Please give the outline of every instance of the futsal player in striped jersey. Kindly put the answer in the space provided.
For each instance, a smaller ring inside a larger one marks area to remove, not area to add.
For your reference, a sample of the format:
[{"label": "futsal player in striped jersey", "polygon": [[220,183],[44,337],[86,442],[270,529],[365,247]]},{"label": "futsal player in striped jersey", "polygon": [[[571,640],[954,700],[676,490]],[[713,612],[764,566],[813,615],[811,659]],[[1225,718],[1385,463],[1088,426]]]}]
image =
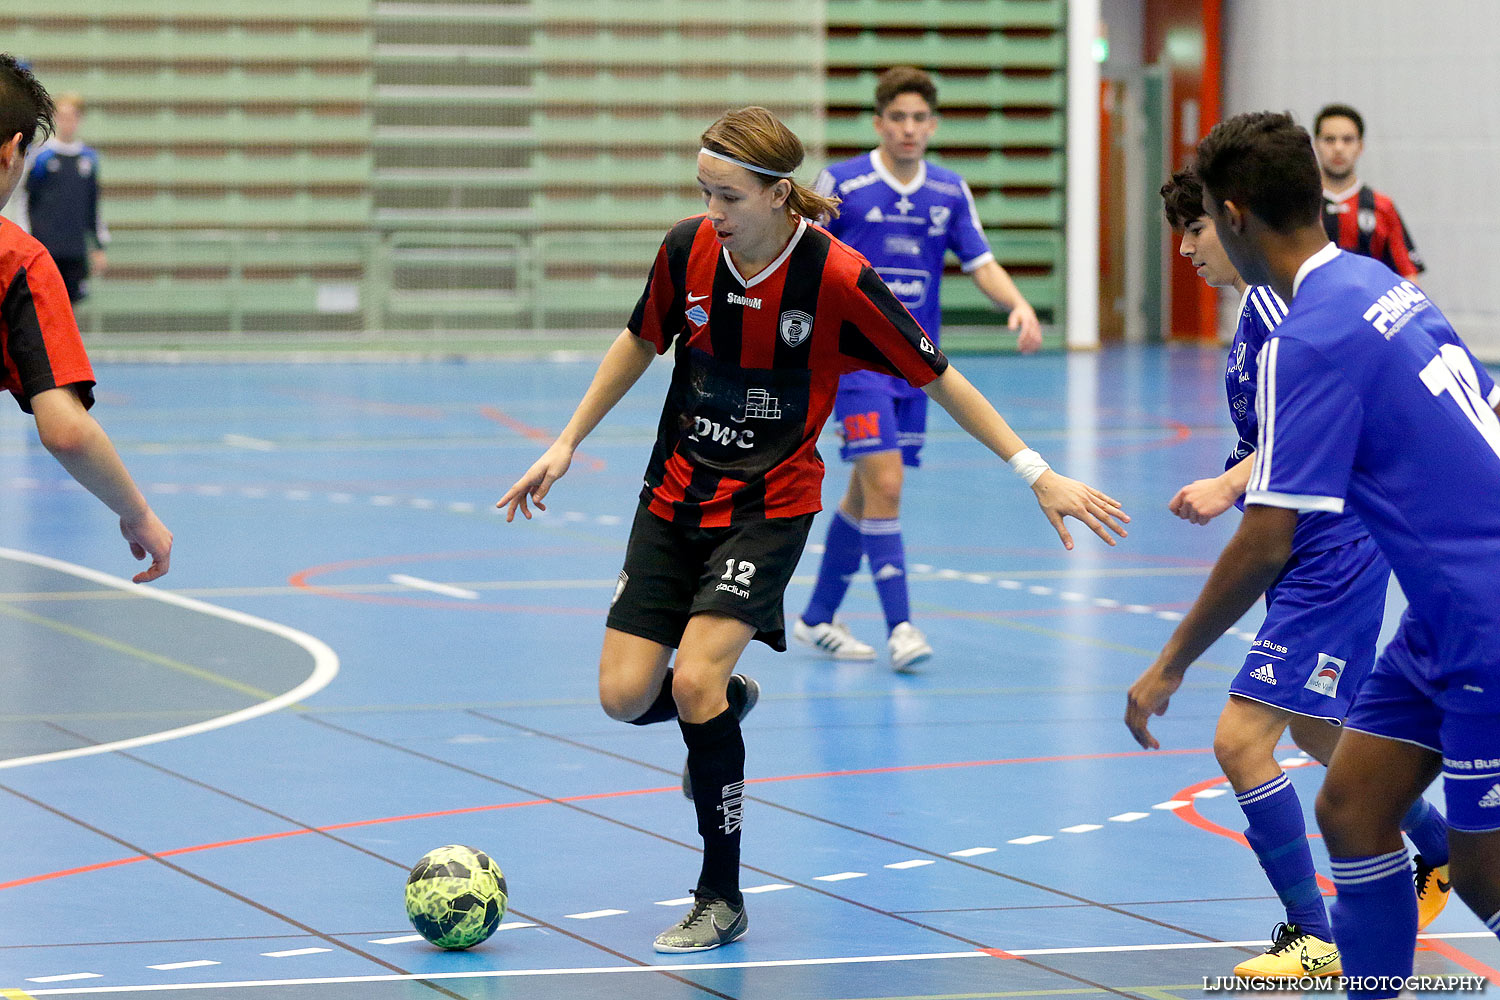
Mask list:
[{"label": "futsal player in striped jersey", "polygon": [[[1306,835],[1302,802],[1275,757],[1277,743],[1288,730],[1297,746],[1325,765],[1330,761],[1343,722],[1374,662],[1376,641],[1382,623],[1390,567],[1362,523],[1354,514],[1311,511],[1298,515],[1290,560],[1266,593],[1266,616],[1249,653],[1230,686],[1230,696],[1218,722],[1213,748],[1247,818],[1246,838],[1285,908],[1286,919],[1274,929],[1269,951],[1237,965],[1238,976],[1333,976],[1341,971]],[[1242,298],[1225,372],[1226,396],[1238,439],[1221,475],[1185,485],[1168,504],[1172,513],[1201,526],[1233,506],[1243,507],[1257,441],[1256,379],[1261,348],[1286,316],[1286,304],[1267,286],[1249,286],[1239,275],[1218,240],[1213,221],[1204,211],[1202,186],[1191,169],[1175,173],[1161,189],[1167,223],[1181,234],[1180,251],[1209,286],[1234,288]],[[1447,901],[1447,829],[1440,813],[1419,796],[1402,823],[1418,848],[1414,880],[1424,926],[1437,916]],[[1159,659],[1130,690],[1129,710],[1139,722],[1165,701],[1179,681]]]},{"label": "futsal player in striped jersey", "polygon": [[[1178,676],[1275,581],[1292,554],[1300,512],[1356,513],[1391,565],[1410,604],[1398,630],[1359,692],[1329,765],[1316,808],[1338,894],[1329,914],[1344,970],[1359,997],[1395,997],[1412,971],[1418,911],[1399,823],[1418,796],[1442,773],[1453,889],[1493,932],[1500,934],[1500,603],[1495,600],[1500,563],[1500,391],[1426,294],[1380,262],[1338,250],[1321,227],[1319,173],[1308,133],[1285,114],[1257,111],[1220,123],[1198,144],[1196,168],[1219,242],[1244,280],[1272,286],[1290,309],[1261,352],[1257,387],[1258,435],[1243,519],[1196,602],[1159,657],[1164,674]],[[1132,707],[1131,726],[1147,741],[1147,714],[1166,709],[1165,696]]]},{"label": "futsal player in striped jersey", "polygon": [[[93,405],[94,374],[81,339],[62,274],[44,246],[8,218],[0,218],[0,390],[11,391],[22,410],[33,416],[41,442],[75,480],[119,516],[120,530],[136,560],[152,559],[148,567],[132,577],[137,584],[154,580],[168,572],[173,538],[147,502],[123,464],[108,435],[88,411]],[[10,54],[0,54],[0,209],[4,206],[24,176],[26,152],[39,131],[44,135],[52,129],[53,101],[31,72]]]},{"label": "futsal player in striped jersey", "polygon": [[658,952],[698,952],[736,940],[749,927],[738,877],[745,796],[745,748],[739,724],[758,699],[757,683],[733,670],[751,640],[786,649],[783,595],[821,501],[822,462],[815,447],[842,374],[856,370],[880,370],[922,387],[970,433],[1025,478],[1067,549],[1074,545],[1063,519],[1074,516],[1111,545],[1128,518],[1114,499],[1051,470],[944,356],[861,256],[806,220],[835,212],[836,200],[815,194],[793,178],[804,156],[801,141],[768,111],[753,107],[725,114],[703,134],[696,172],[707,210],[672,227],[657,254],[644,292],[561,436],[504,495],[497,505],[529,518],[569,466],[577,446],[661,354],[673,351],[674,369],[605,632],[599,677],[600,701],[611,718],[639,725],[677,720],[687,747],[687,773],[705,851],[691,911],[654,941]]}]

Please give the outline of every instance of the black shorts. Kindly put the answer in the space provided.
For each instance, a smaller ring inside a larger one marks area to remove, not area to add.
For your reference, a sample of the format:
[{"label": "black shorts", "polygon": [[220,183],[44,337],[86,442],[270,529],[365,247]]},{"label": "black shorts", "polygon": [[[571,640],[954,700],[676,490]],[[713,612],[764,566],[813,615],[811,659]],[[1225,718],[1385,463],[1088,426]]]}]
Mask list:
[{"label": "black shorts", "polygon": [[746,622],[757,629],[756,639],[779,651],[786,651],[783,597],[807,539],[815,515],[759,520],[739,526],[707,529],[680,525],[655,516],[642,503],[633,522],[624,565],[607,618],[608,627],[676,648],[692,615],[710,610]]}]

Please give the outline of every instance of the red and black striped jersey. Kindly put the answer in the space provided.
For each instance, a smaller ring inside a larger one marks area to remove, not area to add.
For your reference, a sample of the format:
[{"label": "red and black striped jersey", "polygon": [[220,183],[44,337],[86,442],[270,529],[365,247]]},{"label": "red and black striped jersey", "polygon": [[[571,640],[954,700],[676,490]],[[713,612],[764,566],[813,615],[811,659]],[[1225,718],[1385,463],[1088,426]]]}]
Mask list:
[{"label": "red and black striped jersey", "polygon": [[41,391],[72,385],[86,407],[92,406],[95,380],[76,323],[64,282],[54,261],[43,245],[7,218],[0,218],[0,389],[12,391],[23,412],[31,412],[30,400]]},{"label": "red and black striped jersey", "polygon": [[1323,213],[1324,229],[1329,239],[1342,249],[1380,260],[1403,277],[1410,278],[1426,270],[1425,265],[1391,199],[1366,185],[1359,185],[1335,196],[1324,190]]},{"label": "red and black striped jersey", "polygon": [[722,527],[755,519],[799,516],[820,510],[823,467],[815,442],[831,411],[841,374],[863,368],[897,376],[922,387],[947,369],[947,360],[861,255],[817,226],[801,222],[783,253],[760,273],[746,280],[738,271],[704,215],[681,221],[667,234],[627,328],[663,353],[675,344],[675,366],[641,496],[652,512],[663,519],[704,527]]}]

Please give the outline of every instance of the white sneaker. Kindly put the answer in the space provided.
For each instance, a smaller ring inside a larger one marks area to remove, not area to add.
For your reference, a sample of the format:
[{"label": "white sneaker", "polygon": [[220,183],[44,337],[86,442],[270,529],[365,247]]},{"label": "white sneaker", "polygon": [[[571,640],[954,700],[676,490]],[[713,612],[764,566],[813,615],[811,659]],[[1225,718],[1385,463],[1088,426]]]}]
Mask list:
[{"label": "white sneaker", "polygon": [[923,633],[909,622],[901,622],[890,633],[888,644],[893,671],[904,673],[913,672],[915,667],[933,656],[933,650]]},{"label": "white sneaker", "polygon": [[874,648],[855,637],[844,624],[836,619],[832,622],[809,626],[799,617],[794,622],[793,637],[798,642],[816,649],[836,660],[851,661],[868,661],[875,659],[876,653]]}]

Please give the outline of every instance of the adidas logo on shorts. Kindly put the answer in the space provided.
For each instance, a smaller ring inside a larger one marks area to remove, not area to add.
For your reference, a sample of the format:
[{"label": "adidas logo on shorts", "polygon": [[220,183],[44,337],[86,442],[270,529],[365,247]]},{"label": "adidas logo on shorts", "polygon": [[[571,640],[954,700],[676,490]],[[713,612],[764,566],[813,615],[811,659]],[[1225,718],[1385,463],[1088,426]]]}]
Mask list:
[{"label": "adidas logo on shorts", "polygon": [[1271,663],[1267,662],[1253,670],[1250,675],[1252,678],[1274,686],[1277,682]]},{"label": "adidas logo on shorts", "polygon": [[1491,808],[1500,807],[1500,783],[1496,783],[1479,801],[1478,804],[1480,808]]}]

